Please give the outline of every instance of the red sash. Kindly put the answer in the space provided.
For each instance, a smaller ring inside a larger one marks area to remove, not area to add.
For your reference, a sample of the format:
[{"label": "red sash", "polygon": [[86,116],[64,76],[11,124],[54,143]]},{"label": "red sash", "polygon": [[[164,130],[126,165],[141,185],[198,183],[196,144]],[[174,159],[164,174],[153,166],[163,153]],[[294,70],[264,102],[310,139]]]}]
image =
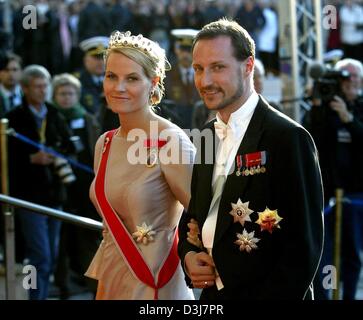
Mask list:
[{"label": "red sash", "polygon": [[96,177],[95,184],[96,198],[100,209],[103,215],[105,223],[110,231],[112,236],[124,259],[133,275],[146,285],[154,289],[154,300],[158,300],[158,290],[167,284],[174,274],[179,263],[179,259],[177,252],[178,234],[176,229],[173,244],[167,257],[157,275],[157,281],[156,282],[151,272],[134,240],[119,217],[109,203],[106,197],[104,185],[105,183],[105,174],[110,147],[111,141],[113,137],[115,130],[113,130],[106,133],[105,141],[102,153],[102,157]]}]

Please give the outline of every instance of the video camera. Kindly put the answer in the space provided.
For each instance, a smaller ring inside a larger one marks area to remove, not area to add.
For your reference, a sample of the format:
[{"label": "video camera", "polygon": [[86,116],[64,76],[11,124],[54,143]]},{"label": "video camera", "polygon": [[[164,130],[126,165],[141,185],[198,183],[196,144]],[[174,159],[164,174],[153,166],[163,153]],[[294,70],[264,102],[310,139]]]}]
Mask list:
[{"label": "video camera", "polygon": [[318,63],[313,63],[309,69],[309,73],[310,77],[314,79],[314,82],[312,96],[314,98],[320,99],[324,101],[332,101],[335,95],[341,95],[341,81],[345,79],[349,79],[350,75],[347,70],[336,70],[328,66],[323,65]]}]

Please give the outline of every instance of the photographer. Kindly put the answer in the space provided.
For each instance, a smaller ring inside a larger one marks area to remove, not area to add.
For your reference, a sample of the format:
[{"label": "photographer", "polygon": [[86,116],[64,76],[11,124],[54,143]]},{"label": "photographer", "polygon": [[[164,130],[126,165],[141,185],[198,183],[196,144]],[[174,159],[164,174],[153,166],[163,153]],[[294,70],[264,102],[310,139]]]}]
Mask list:
[{"label": "photographer", "polygon": [[[24,98],[22,104],[6,115],[9,120],[9,126],[19,133],[34,141],[45,145],[61,153],[65,154],[73,152],[74,148],[70,138],[70,131],[64,118],[57,109],[46,101],[47,91],[50,81],[50,74],[45,68],[39,65],[31,65],[24,69],[21,81]],[[15,197],[54,208],[60,208],[64,200],[64,184],[61,176],[55,165],[55,157],[41,149],[25,143],[15,138],[9,136],[9,160],[10,194]],[[17,216],[20,220],[21,230],[25,244],[25,252],[30,264],[36,267],[37,273],[37,287],[29,290],[29,296],[31,300],[40,300],[48,298],[49,277],[52,273],[58,253],[59,234],[61,225],[60,221],[25,209],[17,209]]]},{"label": "photographer", "polygon": [[[335,196],[335,188],[344,188],[344,196],[350,199],[363,199],[363,98],[361,94],[363,71],[362,65],[359,61],[351,59],[344,59],[335,64],[335,70],[343,72],[344,70],[350,72],[347,78],[337,77],[338,91],[334,93],[325,85],[315,86],[320,88],[318,93],[322,99],[313,99],[313,106],[306,116],[305,121],[305,126],[311,133],[316,143],[318,150],[323,179],[325,196],[325,203],[328,204],[330,198]],[[343,209],[342,242],[342,264],[343,300],[354,300],[361,267],[361,263],[359,255],[360,248],[361,222],[363,218],[363,209],[345,202]],[[332,245],[334,214],[326,215],[326,249],[324,253],[321,268],[327,264],[331,264]],[[331,96],[325,94],[331,92]]]},{"label": "photographer", "polygon": [[[73,133],[79,137],[77,157],[77,161],[91,168],[93,167],[93,161],[94,147],[100,134],[100,127],[95,116],[87,112],[83,106],[79,102],[81,90],[81,82],[71,74],[65,73],[54,77],[52,82],[53,90],[53,103],[65,118]],[[60,299],[67,299],[71,293],[72,280],[81,285],[86,279],[83,275],[91,261],[99,245],[101,235],[93,231],[69,224],[63,224],[62,227],[58,262],[55,274],[55,283],[60,289]],[[76,167],[72,167],[76,180],[68,184],[67,193],[67,200],[63,210],[85,217],[100,220],[99,216],[89,198],[89,187],[94,177],[93,173],[91,173]],[[96,292],[96,282],[92,279],[87,278],[87,284],[90,290]]]}]

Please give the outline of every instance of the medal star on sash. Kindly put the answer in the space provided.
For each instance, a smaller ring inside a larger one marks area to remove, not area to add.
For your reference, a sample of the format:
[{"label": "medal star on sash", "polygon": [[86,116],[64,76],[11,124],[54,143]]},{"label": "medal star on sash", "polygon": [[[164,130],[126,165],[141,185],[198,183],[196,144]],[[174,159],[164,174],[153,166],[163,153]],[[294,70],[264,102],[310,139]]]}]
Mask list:
[{"label": "medal star on sash", "polygon": [[261,240],[260,239],[254,237],[254,231],[253,231],[250,233],[247,232],[246,229],[244,229],[242,234],[238,233],[236,234],[238,239],[233,243],[237,244],[239,246],[239,250],[241,251],[245,251],[249,253],[254,249],[258,249],[257,243]]},{"label": "medal star on sash", "polygon": [[261,229],[261,231],[266,230],[270,233],[272,233],[273,229],[277,228],[281,228],[279,224],[279,222],[284,218],[282,218],[278,215],[277,210],[271,210],[266,207],[266,209],[262,212],[258,212],[259,216],[258,220],[255,222],[260,225]]},{"label": "medal star on sash", "polygon": [[239,197],[237,203],[231,203],[232,209],[232,210],[228,213],[232,215],[234,219],[234,223],[238,222],[243,226],[246,221],[252,222],[250,216],[250,214],[254,212],[249,207],[249,201],[243,203]]},{"label": "medal star on sash", "polygon": [[154,240],[154,237],[153,237],[156,233],[156,232],[152,230],[152,225],[148,226],[145,222],[140,226],[136,226],[137,230],[137,231],[132,234],[132,236],[135,240],[136,238],[136,242],[146,245]]}]

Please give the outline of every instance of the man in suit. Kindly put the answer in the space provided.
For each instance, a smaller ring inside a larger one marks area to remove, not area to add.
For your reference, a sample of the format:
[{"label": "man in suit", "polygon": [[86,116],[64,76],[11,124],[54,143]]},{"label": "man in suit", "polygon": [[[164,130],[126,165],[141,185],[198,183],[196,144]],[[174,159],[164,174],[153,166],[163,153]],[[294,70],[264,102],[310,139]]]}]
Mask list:
[{"label": "man in suit", "polygon": [[[321,257],[323,241],[323,196],[320,170],[315,145],[309,133],[301,126],[273,108],[254,91],[253,80],[255,45],[249,34],[237,23],[223,19],[206,25],[198,34],[193,43],[193,67],[195,71],[195,84],[207,108],[217,111],[216,119],[205,126],[217,141],[215,154],[206,138],[201,141],[194,166],[191,188],[191,200],[187,212],[180,221],[178,251],[184,268],[188,284],[196,288],[203,288],[201,299],[313,299],[312,284]],[[190,219],[195,219],[200,231],[200,238],[194,237],[197,230]]]},{"label": "man in suit", "polygon": [[16,106],[20,105],[22,101],[22,92],[20,84],[20,80],[22,72],[21,62],[21,58],[13,53],[7,52],[1,55],[0,70],[0,95],[3,99],[0,99],[0,117],[4,116],[6,112],[13,110]]},{"label": "man in suit", "polygon": [[[21,80],[24,97],[21,105],[5,115],[9,120],[9,126],[18,133],[34,141],[45,145],[63,154],[72,154],[75,150],[70,138],[71,132],[64,118],[55,107],[46,101],[47,91],[51,77],[49,73],[42,65],[30,65],[24,69]],[[27,144],[10,135],[9,140],[9,177],[10,195],[18,198],[54,208],[60,208],[64,200],[64,176],[56,164],[57,158],[40,148]],[[29,289],[29,299],[34,300],[42,300],[48,298],[49,278],[53,271],[57,258],[60,227],[60,221],[50,217],[44,216],[23,208],[18,208],[16,215],[19,219],[21,233],[24,239],[25,255],[29,260],[29,264],[34,266],[37,271],[37,286]]]}]

